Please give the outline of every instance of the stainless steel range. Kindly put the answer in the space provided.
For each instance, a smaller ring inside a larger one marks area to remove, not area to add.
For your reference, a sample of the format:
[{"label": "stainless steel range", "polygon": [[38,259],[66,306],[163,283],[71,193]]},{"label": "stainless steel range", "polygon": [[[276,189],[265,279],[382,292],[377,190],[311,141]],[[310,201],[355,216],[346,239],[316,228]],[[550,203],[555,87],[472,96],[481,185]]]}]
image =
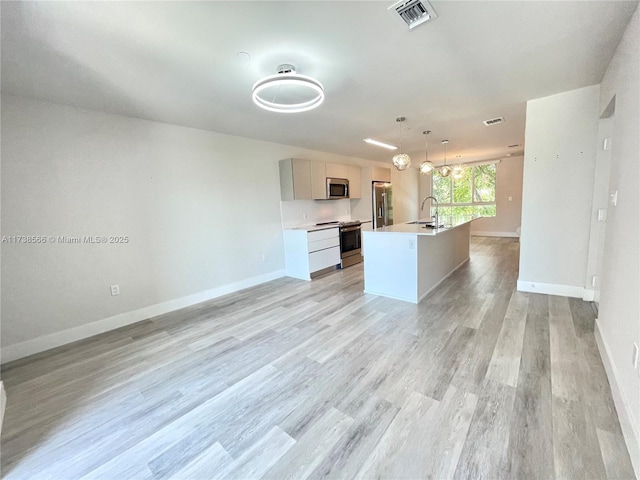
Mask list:
[{"label": "stainless steel range", "polygon": [[341,264],[341,268],[345,268],[353,265],[362,262],[361,247],[361,221],[353,221],[349,222],[339,222],[340,236]]}]

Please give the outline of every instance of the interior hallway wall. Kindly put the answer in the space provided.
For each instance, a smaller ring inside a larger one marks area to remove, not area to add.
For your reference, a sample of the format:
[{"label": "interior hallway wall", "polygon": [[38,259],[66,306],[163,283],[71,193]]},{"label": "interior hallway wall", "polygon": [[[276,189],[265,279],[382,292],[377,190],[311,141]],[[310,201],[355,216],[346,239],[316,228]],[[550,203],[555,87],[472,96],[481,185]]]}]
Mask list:
[{"label": "interior hallway wall", "polygon": [[618,205],[608,207],[598,320],[598,330],[602,341],[600,346],[608,371],[616,405],[637,476],[640,478],[640,363],[634,371],[631,361],[634,343],[640,346],[640,205],[640,10],[636,10],[602,80],[599,106],[601,114],[615,97],[615,113],[613,119],[613,134],[609,183],[609,192],[618,192]]},{"label": "interior hallway wall", "polygon": [[583,298],[587,264],[598,125],[599,86],[595,85],[534,100],[528,101],[526,117],[520,264],[518,290]]}]

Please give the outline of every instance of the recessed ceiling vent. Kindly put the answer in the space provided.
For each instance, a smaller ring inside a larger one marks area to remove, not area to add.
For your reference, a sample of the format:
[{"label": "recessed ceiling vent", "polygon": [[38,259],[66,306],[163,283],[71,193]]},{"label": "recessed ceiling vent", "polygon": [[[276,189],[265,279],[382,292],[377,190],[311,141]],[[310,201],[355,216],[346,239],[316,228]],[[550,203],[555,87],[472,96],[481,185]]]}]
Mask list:
[{"label": "recessed ceiling vent", "polygon": [[483,122],[485,125],[486,126],[491,126],[499,124],[504,122],[505,121],[504,117],[498,117],[496,118],[495,118],[483,121]]},{"label": "recessed ceiling vent", "polygon": [[409,28],[411,30],[424,23],[430,20],[438,18],[438,16],[435,10],[427,0],[400,0],[400,1],[390,6],[389,9],[393,14],[395,16],[400,18]]}]

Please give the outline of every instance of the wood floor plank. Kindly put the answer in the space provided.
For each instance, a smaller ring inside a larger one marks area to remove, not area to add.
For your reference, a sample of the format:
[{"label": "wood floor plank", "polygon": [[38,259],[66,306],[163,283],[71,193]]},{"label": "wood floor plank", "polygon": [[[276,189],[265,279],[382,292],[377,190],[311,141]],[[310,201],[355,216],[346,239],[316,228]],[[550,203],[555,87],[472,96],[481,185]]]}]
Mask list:
[{"label": "wood floor plank", "polygon": [[629,456],[622,454],[627,451],[624,439],[621,435],[601,429],[597,429],[597,434],[603,461],[606,472],[606,478],[610,480],[619,480],[636,479],[631,460],[627,458]]},{"label": "wood floor plank", "polygon": [[577,478],[606,478],[605,466],[603,462],[596,431],[585,416],[585,412],[580,399],[568,399],[564,397],[553,395],[553,434],[554,466],[556,478],[568,479]]},{"label": "wood floor plank", "polygon": [[413,391],[396,416],[355,477],[364,479],[377,478],[389,478],[400,479],[423,478],[425,473],[421,462],[417,461],[424,455],[424,447],[429,441],[430,425],[434,420],[436,409],[440,402]]},{"label": "wood floor plank", "polygon": [[421,478],[453,478],[469,429],[470,424],[477,402],[476,395],[451,386],[446,392],[435,413],[435,421],[431,423],[429,430],[428,441],[425,445],[425,456],[421,461],[426,475]]},{"label": "wood floor plank", "polygon": [[292,480],[299,480],[306,479],[320,464],[324,460],[353,423],[353,419],[335,408],[331,408],[321,417],[297,440],[295,445],[285,453],[281,461],[275,464],[261,477],[267,479]]},{"label": "wood floor plank", "polygon": [[173,480],[209,480],[214,472],[223,471],[231,466],[233,459],[217,441],[213,446],[207,449],[189,463],[182,469],[170,477]]},{"label": "wood floor plank", "polygon": [[516,388],[486,379],[484,388],[479,397],[460,458],[454,475],[455,479],[496,479],[508,477],[509,461],[508,452],[510,427]]},{"label": "wood floor plank", "polygon": [[310,474],[308,478],[312,479],[325,478],[353,478],[362,466],[372,450],[395,417],[398,411],[397,407],[372,395],[366,401],[359,415],[355,418],[353,423],[322,461]]},{"label": "wood floor plank", "polygon": [[523,343],[523,348],[509,439],[509,477],[514,478],[555,478],[554,467],[550,358],[548,315],[549,317],[548,297],[544,295],[531,294],[529,303]]},{"label": "wood floor plank", "polygon": [[[493,301],[494,294],[485,292],[479,294],[476,299],[472,302],[466,310],[464,316],[464,326],[471,328],[478,329],[483,320],[485,315],[489,309],[491,304]],[[478,308],[478,304],[480,304],[480,308]]]},{"label": "wood floor plank", "polygon": [[490,364],[509,303],[511,293],[501,292],[496,292],[491,299],[491,303],[480,326],[469,341],[460,356],[460,360],[451,384],[472,392],[478,393],[485,378]]},{"label": "wood floor plank", "polygon": [[520,292],[513,292],[493,354],[487,371],[486,378],[514,387],[517,386],[519,368],[521,359],[522,347],[526,322],[526,315],[528,303],[528,295]]},{"label": "wood floor plank", "polygon": [[581,385],[584,381],[582,370],[584,358],[578,351],[578,343],[567,297],[550,296],[549,301],[550,349],[552,394],[568,399],[575,399],[581,396]]},{"label": "wood floor plank", "polygon": [[225,468],[221,470],[211,472],[210,479],[227,479],[231,478],[244,479],[250,479],[261,478],[268,469],[273,465],[291,449],[296,442],[279,428],[275,426],[260,440],[231,463]]}]

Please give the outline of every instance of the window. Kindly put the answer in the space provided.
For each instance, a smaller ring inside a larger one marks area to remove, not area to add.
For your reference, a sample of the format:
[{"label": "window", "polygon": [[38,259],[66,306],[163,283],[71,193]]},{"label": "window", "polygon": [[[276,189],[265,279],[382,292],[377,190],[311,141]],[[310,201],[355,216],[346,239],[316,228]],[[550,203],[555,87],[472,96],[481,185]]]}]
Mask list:
[{"label": "window", "polygon": [[[496,216],[495,192],[496,170],[496,164],[486,164],[482,165],[474,165],[462,166],[462,174],[459,179],[452,176],[443,177],[435,170],[432,176],[432,190],[439,203],[439,213],[441,218],[464,216],[478,216],[489,217]],[[435,205],[432,205],[432,215],[435,214]]]}]

